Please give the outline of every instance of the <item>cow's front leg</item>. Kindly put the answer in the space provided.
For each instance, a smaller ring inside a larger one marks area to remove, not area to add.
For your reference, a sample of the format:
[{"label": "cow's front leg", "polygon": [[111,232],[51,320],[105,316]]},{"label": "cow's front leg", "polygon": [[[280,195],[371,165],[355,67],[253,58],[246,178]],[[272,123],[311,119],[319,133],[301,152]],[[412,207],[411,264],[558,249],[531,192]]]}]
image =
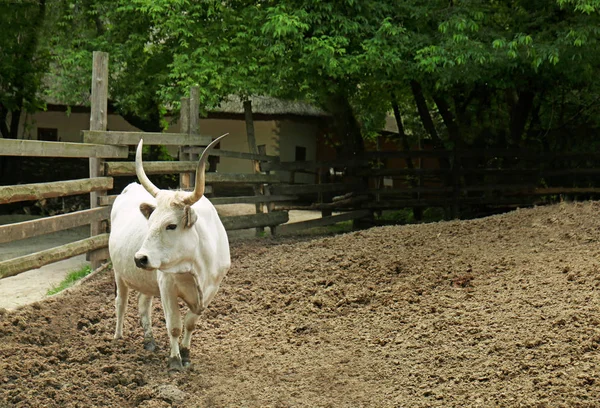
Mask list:
[{"label": "cow's front leg", "polygon": [[179,347],[179,338],[182,332],[182,326],[180,313],[178,303],[176,288],[170,276],[160,273],[158,278],[161,297],[161,301],[163,306],[170,343],[169,369],[176,370],[181,370],[183,367]]},{"label": "cow's front leg", "polygon": [[152,328],[151,309],[153,296],[140,293],[138,301],[138,309],[139,309],[141,325],[144,331],[144,340],[143,344],[145,349],[151,351],[155,351],[156,345],[153,335]]},{"label": "cow's front leg", "polygon": [[182,275],[179,280],[180,284],[179,289],[182,297],[190,309],[186,314],[184,320],[184,331],[180,351],[183,365],[187,366],[191,364],[190,352],[191,338],[196,326],[198,320],[203,309],[203,294],[196,274],[190,273],[191,274]]},{"label": "cow's front leg", "polygon": [[182,340],[181,350],[182,365],[187,366],[191,364],[190,352],[191,338],[193,333],[195,329],[196,323],[200,316],[194,313],[191,310],[186,313],[184,320],[184,332]]}]

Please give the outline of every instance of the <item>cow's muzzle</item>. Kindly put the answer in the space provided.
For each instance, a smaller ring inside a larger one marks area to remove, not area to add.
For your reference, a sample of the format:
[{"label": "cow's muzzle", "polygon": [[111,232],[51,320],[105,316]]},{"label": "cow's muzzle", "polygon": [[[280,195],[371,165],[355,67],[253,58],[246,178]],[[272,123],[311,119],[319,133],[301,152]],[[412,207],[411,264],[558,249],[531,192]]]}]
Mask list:
[{"label": "cow's muzzle", "polygon": [[145,255],[135,255],[134,258],[135,263],[138,268],[147,269],[149,269],[148,257]]}]

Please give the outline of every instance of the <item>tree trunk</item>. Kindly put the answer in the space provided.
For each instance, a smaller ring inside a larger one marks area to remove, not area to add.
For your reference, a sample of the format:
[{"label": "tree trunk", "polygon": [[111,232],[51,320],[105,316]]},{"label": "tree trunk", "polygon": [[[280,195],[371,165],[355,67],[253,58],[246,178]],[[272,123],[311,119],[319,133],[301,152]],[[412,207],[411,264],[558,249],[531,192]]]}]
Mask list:
[{"label": "tree trunk", "polygon": [[460,141],[459,129],[455,119],[451,112],[449,104],[447,103],[445,99],[439,96],[434,96],[433,98],[444,123],[448,130],[449,137],[453,144],[452,178],[451,183],[453,189],[452,210],[452,218],[458,218],[459,213],[460,179],[460,162],[458,152]]},{"label": "tree trunk", "polygon": [[1,102],[0,105],[0,136],[3,138],[10,138],[9,135],[10,132],[7,124],[8,116],[8,111]]},{"label": "tree trunk", "polygon": [[443,149],[444,147],[443,143],[440,138],[435,127],[428,108],[426,100],[424,96],[422,88],[419,82],[412,80],[410,82],[412,92],[414,97],[418,112],[424,127],[426,131],[430,136],[433,142],[436,149]]},{"label": "tree trunk", "polygon": [[348,96],[340,92],[338,93],[329,95],[326,105],[327,110],[332,114],[333,122],[335,129],[342,140],[342,146],[341,155],[348,158],[360,153],[364,152],[364,143],[360,126],[357,121],[352,107],[348,99]]},{"label": "tree trunk", "polygon": [[[425,129],[430,136],[436,149],[444,149],[444,145],[436,130],[424,96],[422,88],[419,82],[412,80],[410,82],[411,88],[417,107],[419,115]],[[449,159],[445,157],[440,157],[439,160],[440,168],[447,169],[451,169],[451,164]],[[444,208],[445,216],[448,219],[453,217],[453,210],[451,214],[450,208]],[[453,185],[453,178],[451,174],[446,181],[447,185]]]},{"label": "tree trunk", "polygon": [[452,113],[449,105],[445,99],[439,96],[434,96],[433,99],[436,105],[444,123],[448,131],[449,138],[454,144],[458,144],[460,141],[459,128],[457,123]]},{"label": "tree trunk", "polygon": [[530,90],[526,90],[521,92],[514,91],[509,95],[510,111],[510,141],[513,143],[518,145],[525,129],[532,109],[535,95],[535,93]]},{"label": "tree trunk", "polygon": [[[410,151],[410,146],[407,135],[406,135],[398,105],[398,104],[395,96],[393,92],[391,96],[391,101],[394,114],[402,147],[406,152]],[[422,219],[423,210],[422,207],[413,207],[413,215],[416,221],[421,221]],[[414,169],[415,167],[411,157],[406,157],[406,164],[408,169]],[[411,177],[409,181],[413,188],[417,188],[420,184],[415,177]],[[413,199],[419,199],[419,194],[414,192]]]}]

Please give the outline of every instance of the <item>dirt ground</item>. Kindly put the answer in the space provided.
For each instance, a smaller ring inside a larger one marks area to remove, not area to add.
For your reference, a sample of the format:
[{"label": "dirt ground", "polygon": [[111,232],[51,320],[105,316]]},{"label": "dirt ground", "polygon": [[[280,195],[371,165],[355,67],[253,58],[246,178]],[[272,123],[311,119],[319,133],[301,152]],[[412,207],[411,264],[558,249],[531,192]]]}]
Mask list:
[{"label": "dirt ground", "polygon": [[111,273],[101,273],[74,291],[0,315],[0,399],[6,406],[90,407],[94,406],[145,407],[595,407],[600,406],[600,202],[583,202],[523,210],[479,220],[378,228],[333,237],[243,240],[232,243],[232,268],[215,300],[200,319],[192,344],[193,367],[181,373],[169,373],[166,368],[168,345],[159,300],[154,305],[155,336],[161,348],[154,353],[143,350],[135,297],[131,297],[123,340],[113,341],[114,299]]}]

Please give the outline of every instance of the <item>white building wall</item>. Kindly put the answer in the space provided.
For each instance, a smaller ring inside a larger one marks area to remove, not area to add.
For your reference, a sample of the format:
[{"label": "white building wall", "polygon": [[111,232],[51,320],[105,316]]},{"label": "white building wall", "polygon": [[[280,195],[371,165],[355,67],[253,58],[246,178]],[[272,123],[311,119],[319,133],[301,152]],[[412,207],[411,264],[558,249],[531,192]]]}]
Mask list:
[{"label": "white building wall", "polygon": [[[281,161],[293,161],[295,157],[295,146],[302,146],[306,148],[306,160],[316,160],[316,139],[319,129],[317,124],[288,120],[261,120],[254,123],[257,145],[265,145],[267,155],[281,155]],[[55,111],[46,111],[24,116],[21,125],[20,139],[37,139],[38,128],[50,128],[57,129],[59,141],[68,142],[82,142],[81,130],[89,129],[89,113],[68,113]],[[230,151],[249,152],[247,140],[245,123],[243,119],[201,119],[199,125],[201,134],[216,137],[228,132],[230,135],[221,142],[221,149]],[[253,170],[251,161],[222,157],[217,167],[218,172],[229,173],[251,173]],[[111,113],[108,117],[108,129],[115,131],[135,131],[139,130],[117,115]],[[314,181],[314,176],[297,174],[296,181],[310,183]],[[179,126],[176,122],[165,131],[169,132],[179,132]],[[170,147],[169,152],[176,157],[177,147]],[[282,180],[288,180],[288,175],[282,175]]]}]

